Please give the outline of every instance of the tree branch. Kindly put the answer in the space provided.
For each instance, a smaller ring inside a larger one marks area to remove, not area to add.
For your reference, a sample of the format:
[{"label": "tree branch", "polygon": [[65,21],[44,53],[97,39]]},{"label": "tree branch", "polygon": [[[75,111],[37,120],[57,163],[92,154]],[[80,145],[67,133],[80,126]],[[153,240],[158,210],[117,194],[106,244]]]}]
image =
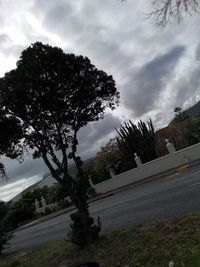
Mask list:
[{"label": "tree branch", "polygon": [[199,7],[200,1],[198,0],[153,0],[152,3],[153,11],[149,13],[146,15],[147,19],[151,19],[156,25],[162,28],[165,28],[167,24],[173,20],[179,23],[181,22],[186,15],[192,16],[195,13],[199,13]]}]

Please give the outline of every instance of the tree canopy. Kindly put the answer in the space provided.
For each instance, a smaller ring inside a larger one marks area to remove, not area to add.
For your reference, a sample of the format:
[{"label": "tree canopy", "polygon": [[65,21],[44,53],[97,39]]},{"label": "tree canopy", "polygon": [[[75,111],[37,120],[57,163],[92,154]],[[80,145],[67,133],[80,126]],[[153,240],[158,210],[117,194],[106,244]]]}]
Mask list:
[{"label": "tree canopy", "polygon": [[[89,122],[99,120],[107,108],[113,109],[118,102],[119,94],[116,89],[114,80],[104,72],[97,69],[90,62],[88,58],[71,54],[65,54],[60,48],[54,47],[37,42],[22,52],[22,54],[17,64],[17,68],[5,74],[5,77],[1,79],[1,96],[4,101],[4,108],[8,114],[20,119],[25,144],[35,151],[34,156],[38,157],[42,156],[52,173],[56,175],[56,169],[62,172],[64,167],[63,164],[66,163],[67,149],[71,143],[71,152],[68,156],[77,160],[74,154],[76,152],[77,140],[77,134],[80,128],[84,126]],[[62,151],[62,159],[60,162],[55,153],[55,149]],[[54,168],[47,156],[50,156],[54,164]]]},{"label": "tree canopy", "polygon": [[[37,42],[23,51],[15,69],[7,73],[0,81],[0,97],[2,100],[2,108],[6,113],[7,116],[11,116],[20,121],[23,139],[23,145],[33,151],[33,157],[42,157],[54,178],[64,187],[65,187],[78,210],[82,212],[82,218],[85,222],[89,220],[87,207],[86,184],[81,166],[81,160],[77,153],[77,147],[78,143],[77,136],[79,130],[88,123],[103,118],[104,113],[108,108],[113,109],[118,105],[119,97],[113,78],[103,71],[96,68],[87,57],[79,56],[64,53],[62,49]],[[68,158],[75,160],[74,161],[78,170],[78,177],[76,181],[70,176],[68,169]]]},{"label": "tree canopy", "polygon": [[[20,141],[22,137],[22,133],[20,124],[20,120],[12,115],[7,115],[1,106],[2,110],[0,110],[0,155],[4,155],[9,157],[11,158],[15,158],[21,155],[22,155],[23,151],[22,144],[21,146]],[[0,176],[4,176],[6,175],[4,166],[0,161]]]}]

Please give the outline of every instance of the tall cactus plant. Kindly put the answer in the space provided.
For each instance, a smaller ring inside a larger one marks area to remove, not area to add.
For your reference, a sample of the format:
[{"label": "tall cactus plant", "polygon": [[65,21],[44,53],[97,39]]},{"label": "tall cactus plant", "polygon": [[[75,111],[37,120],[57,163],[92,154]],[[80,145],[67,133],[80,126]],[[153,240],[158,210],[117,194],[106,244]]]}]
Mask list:
[{"label": "tall cactus plant", "polygon": [[131,121],[120,126],[121,127],[117,130],[116,128],[116,130],[118,134],[117,141],[119,149],[124,157],[128,160],[133,160],[134,158],[134,153],[137,153],[141,158],[143,162],[144,163],[152,160],[156,158],[155,143],[155,136],[153,124],[151,119],[146,123],[144,123],[141,119],[138,124],[138,125],[133,124]]}]

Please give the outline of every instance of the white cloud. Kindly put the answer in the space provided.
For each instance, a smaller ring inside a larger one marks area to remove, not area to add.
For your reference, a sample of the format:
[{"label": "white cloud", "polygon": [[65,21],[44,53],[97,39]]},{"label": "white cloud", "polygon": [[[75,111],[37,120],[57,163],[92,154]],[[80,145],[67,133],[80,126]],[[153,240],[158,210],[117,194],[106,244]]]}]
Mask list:
[{"label": "white cloud", "polygon": [[7,201],[8,201],[14,197],[22,191],[24,190],[33,184],[41,180],[43,178],[40,176],[33,176],[26,179],[27,178],[23,178],[12,183],[7,183],[5,182],[1,184],[0,189],[0,200]]},{"label": "white cloud", "polygon": [[[199,58],[200,45],[199,31],[200,17],[187,18],[181,25],[171,24],[163,32],[144,19],[144,13],[148,11],[149,2],[144,0],[139,1],[131,0],[122,2],[117,0],[83,0],[62,0],[54,1],[32,0],[28,1],[24,0],[16,1],[9,0],[0,2],[0,76],[14,67],[21,51],[31,43],[38,41],[59,46],[66,52],[87,55],[97,67],[113,75],[121,95],[121,103],[118,109],[108,116],[105,120],[86,127],[82,132],[80,152],[90,155],[114,133],[114,128],[120,121],[130,119],[137,120],[141,117],[146,119],[151,116],[157,127],[165,125],[170,119],[174,107],[178,105],[185,107],[192,104],[199,99],[199,91],[200,63],[195,60]],[[6,160],[6,164],[10,177],[10,182],[16,181],[25,177],[33,177],[47,170],[41,161],[33,161],[29,158],[22,166],[13,161]]]}]

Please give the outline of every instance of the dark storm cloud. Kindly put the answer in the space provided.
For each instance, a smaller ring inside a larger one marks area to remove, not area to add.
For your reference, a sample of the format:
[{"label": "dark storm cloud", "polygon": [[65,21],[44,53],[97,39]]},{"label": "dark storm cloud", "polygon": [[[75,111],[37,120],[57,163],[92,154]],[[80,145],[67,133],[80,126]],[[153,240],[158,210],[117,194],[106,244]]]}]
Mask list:
[{"label": "dark storm cloud", "polygon": [[[115,72],[123,71],[129,63],[133,61],[134,56],[129,54],[127,47],[121,48],[122,41],[129,40],[131,34],[133,35],[135,30],[129,30],[128,28],[120,29],[116,22],[116,27],[113,27],[112,21],[115,17],[116,9],[110,17],[108,8],[117,8],[118,16],[124,16],[121,10],[121,4],[114,1],[109,2],[103,1],[101,3],[97,2],[86,2],[82,5],[80,1],[76,4],[72,1],[61,1],[52,3],[52,0],[49,4],[43,5],[45,15],[42,24],[45,29],[60,36],[65,40],[67,45],[64,49],[67,52],[81,53],[82,54],[89,57],[93,62],[99,66]],[[38,1],[36,1],[36,6],[38,6]],[[105,20],[101,20],[104,18],[105,16]]]},{"label": "dark storm cloud", "polygon": [[91,123],[90,123],[85,127],[80,130],[79,135],[79,152],[85,157],[83,158],[87,158],[96,152],[99,147],[99,146],[108,141],[109,137],[111,134],[115,135],[115,128],[120,126],[121,121],[119,118],[114,116],[110,113],[106,115],[104,119],[97,122]]},{"label": "dark storm cloud", "polygon": [[8,158],[2,158],[1,162],[2,161],[4,163],[8,177],[10,182],[22,178],[28,179],[29,177],[37,175],[41,175],[41,176],[47,172],[47,168],[43,162],[43,160],[41,159],[37,159],[33,160],[31,156],[26,156],[24,160],[20,164],[20,162],[16,160],[12,160]]},{"label": "dark storm cloud", "polygon": [[[142,115],[154,108],[154,104],[155,96],[164,90],[167,83],[170,79],[178,60],[184,52],[183,46],[177,46],[172,49],[170,42],[166,42],[170,37],[175,42],[174,36],[171,31],[166,31],[162,36],[158,35],[152,34],[142,27],[144,23],[142,19],[142,12],[138,21],[135,20],[132,8],[134,7],[131,1],[121,5],[118,1],[109,1],[93,2],[87,1],[83,2],[64,1],[45,3],[38,0],[35,3],[35,9],[41,3],[43,10],[43,17],[42,24],[45,29],[62,37],[66,42],[65,52],[71,52],[88,56],[97,67],[103,69],[114,77],[121,92],[122,98],[122,105],[133,112],[134,117]],[[144,60],[153,57],[154,59],[146,65]],[[138,71],[138,63],[145,65]],[[166,53],[162,56],[161,47]],[[126,20],[129,15],[130,20]],[[160,41],[161,46],[158,45]]]},{"label": "dark storm cloud", "polygon": [[141,116],[147,112],[153,109],[158,100],[160,94],[162,93],[174,72],[176,65],[178,61],[185,51],[185,46],[177,46],[166,53],[158,56],[151,61],[146,64],[136,73],[133,72],[132,78],[129,81],[125,86],[127,88],[123,92],[123,102],[126,107],[133,111],[135,116]]},{"label": "dark storm cloud", "polygon": [[[43,25],[48,28],[55,32],[59,32],[66,29],[67,30],[69,26],[71,26],[75,24],[70,22],[74,21],[73,20],[73,14],[74,10],[72,4],[69,2],[63,1],[59,1],[61,2],[56,3],[49,8],[43,21]],[[79,24],[79,28],[81,25],[82,24]]]}]

